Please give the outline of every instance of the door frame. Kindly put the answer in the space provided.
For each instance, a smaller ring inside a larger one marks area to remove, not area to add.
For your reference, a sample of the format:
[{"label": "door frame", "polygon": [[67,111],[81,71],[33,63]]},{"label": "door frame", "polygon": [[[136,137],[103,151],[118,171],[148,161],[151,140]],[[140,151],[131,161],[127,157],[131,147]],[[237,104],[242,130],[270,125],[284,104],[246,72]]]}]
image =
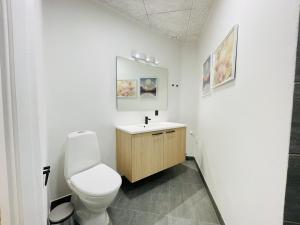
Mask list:
[{"label": "door frame", "polygon": [[41,121],[39,105],[38,88],[38,80],[37,76],[39,71],[38,60],[39,53],[37,50],[40,45],[40,14],[41,4],[40,0],[0,0],[1,7],[0,20],[0,32],[1,66],[1,80],[3,101],[5,142],[9,192],[10,210],[10,225],[40,225],[47,224],[47,201],[43,184],[42,165],[42,155],[45,148],[42,148],[40,138],[41,133],[40,126]]}]

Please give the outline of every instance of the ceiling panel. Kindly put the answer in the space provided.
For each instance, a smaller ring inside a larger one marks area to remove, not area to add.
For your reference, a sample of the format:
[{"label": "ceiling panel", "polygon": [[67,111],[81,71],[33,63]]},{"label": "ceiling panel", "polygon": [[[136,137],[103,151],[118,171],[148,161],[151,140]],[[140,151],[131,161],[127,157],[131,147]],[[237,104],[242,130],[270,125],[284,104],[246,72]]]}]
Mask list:
[{"label": "ceiling panel", "polygon": [[198,38],[201,34],[201,30],[208,17],[213,5],[214,0],[97,0],[100,2],[116,10],[122,14],[130,17],[152,29],[154,29],[169,36],[169,37],[181,40],[193,40]]},{"label": "ceiling panel", "polygon": [[212,6],[214,1],[210,0],[193,0],[193,8],[195,9],[210,10]]},{"label": "ceiling panel", "polygon": [[149,18],[148,20],[148,15],[144,14],[146,15],[142,15],[135,18],[138,23],[146,25],[150,27]]},{"label": "ceiling panel", "polygon": [[160,13],[167,12],[176,11],[187,10],[192,8],[193,0],[144,0],[145,5],[148,14]]},{"label": "ceiling panel", "polygon": [[154,27],[164,33],[174,38],[182,37],[186,32],[188,22],[190,14],[190,12],[188,11],[177,11],[173,12],[163,13],[149,15],[149,17],[150,25]]},{"label": "ceiling panel", "polygon": [[126,14],[135,18],[139,18],[140,16],[145,15],[147,14],[144,5],[143,0],[99,0],[99,1],[104,3],[113,8],[124,14]]},{"label": "ceiling panel", "polygon": [[191,9],[191,14],[188,26],[187,35],[198,33],[202,30],[201,29],[206,21],[206,20],[208,16],[208,12],[206,11],[201,11],[193,9],[192,11]]}]

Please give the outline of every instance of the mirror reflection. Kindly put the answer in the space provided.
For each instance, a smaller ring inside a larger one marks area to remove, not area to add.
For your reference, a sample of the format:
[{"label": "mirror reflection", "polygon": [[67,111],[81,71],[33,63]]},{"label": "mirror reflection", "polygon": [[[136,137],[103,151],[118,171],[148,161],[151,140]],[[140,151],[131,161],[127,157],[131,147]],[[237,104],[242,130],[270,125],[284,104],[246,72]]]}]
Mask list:
[{"label": "mirror reflection", "polygon": [[121,111],[153,110],[157,109],[160,110],[167,110],[168,88],[168,69],[128,59],[121,57],[117,57],[117,74],[116,89],[117,105],[117,109]]}]

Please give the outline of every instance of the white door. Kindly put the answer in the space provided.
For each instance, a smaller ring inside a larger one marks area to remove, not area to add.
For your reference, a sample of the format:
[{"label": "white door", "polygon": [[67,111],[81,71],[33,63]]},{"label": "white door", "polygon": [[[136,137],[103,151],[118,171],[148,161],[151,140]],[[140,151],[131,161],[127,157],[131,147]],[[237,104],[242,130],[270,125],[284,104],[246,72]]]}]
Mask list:
[{"label": "white door", "polygon": [[[39,27],[40,0],[0,0],[0,63],[2,66],[1,72],[0,119],[0,203],[2,214],[2,225],[47,225],[47,190],[44,186],[43,172],[43,168],[46,158],[45,140],[43,138],[43,122],[42,109],[39,104],[40,103],[38,84],[39,66],[41,63],[39,60],[40,54],[38,49],[40,36]],[[6,196],[2,199],[2,194]]]},{"label": "white door", "polygon": [[[1,78],[0,81],[0,169],[1,173],[0,178],[0,225],[10,225],[10,210],[9,195],[9,191],[7,171],[6,150],[5,138],[4,121],[3,100],[2,95],[2,91]],[[0,65],[0,78],[1,76],[1,63]]]}]

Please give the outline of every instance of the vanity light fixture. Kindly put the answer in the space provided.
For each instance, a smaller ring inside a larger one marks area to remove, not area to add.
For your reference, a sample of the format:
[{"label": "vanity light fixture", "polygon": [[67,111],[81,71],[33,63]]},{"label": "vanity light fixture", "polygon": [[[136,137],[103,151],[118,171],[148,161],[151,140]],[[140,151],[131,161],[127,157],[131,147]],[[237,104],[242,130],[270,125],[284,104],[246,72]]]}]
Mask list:
[{"label": "vanity light fixture", "polygon": [[146,55],[144,53],[140,53],[134,50],[135,51],[132,51],[131,55],[133,59],[137,60],[137,61],[141,60],[142,61],[146,61]]},{"label": "vanity light fixture", "polygon": [[137,53],[134,55],[135,59],[140,59],[140,55],[141,54]]},{"label": "vanity light fixture", "polygon": [[131,53],[132,58],[137,61],[141,61],[143,62],[152,64],[157,65],[159,64],[159,62],[156,58],[151,56],[147,56],[146,54],[138,52],[134,50]]},{"label": "vanity light fixture", "polygon": [[139,60],[140,58],[140,53],[136,52],[138,51],[133,50],[131,53],[132,58],[136,60]]},{"label": "vanity light fixture", "polygon": [[143,53],[139,53],[140,57],[139,56],[139,60],[144,61],[146,61],[146,55]]}]

